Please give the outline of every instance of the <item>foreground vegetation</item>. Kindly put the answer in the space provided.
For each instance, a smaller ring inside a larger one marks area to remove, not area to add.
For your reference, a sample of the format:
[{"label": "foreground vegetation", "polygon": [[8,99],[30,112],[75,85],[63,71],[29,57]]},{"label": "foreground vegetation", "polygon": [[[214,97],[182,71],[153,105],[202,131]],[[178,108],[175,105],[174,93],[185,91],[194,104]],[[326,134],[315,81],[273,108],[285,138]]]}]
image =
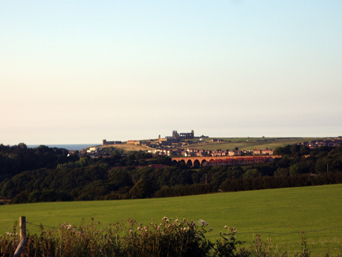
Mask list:
[{"label": "foreground vegetation", "polygon": [[[40,235],[28,235],[27,243],[24,248],[22,255],[27,256],[119,256],[173,256],[177,257],[186,256],[192,256],[196,257],[207,256],[237,256],[241,257],[256,256],[280,256],[285,257],[290,255],[287,251],[279,252],[270,239],[262,241],[260,235],[256,235],[252,245],[248,247],[242,246],[245,242],[238,240],[236,236],[237,232],[236,228],[228,228],[227,224],[222,229],[223,231],[212,241],[206,238],[206,233],[212,231],[212,228],[207,228],[209,224],[202,220],[198,226],[194,220],[189,221],[185,219],[181,220],[164,217],[160,222],[152,222],[147,226],[130,219],[125,222],[111,224],[101,226],[100,222],[95,223],[92,217],[91,223],[87,225],[74,226],[67,223],[61,225],[55,230],[49,229],[45,231],[42,225]],[[19,242],[18,237],[14,230],[11,234],[7,233],[4,237],[0,237],[0,256],[13,256],[16,246]],[[302,237],[301,246],[293,256],[309,257],[311,252],[307,247],[307,243],[304,231]]]},{"label": "foreground vegetation", "polygon": [[224,225],[236,227],[238,231],[237,238],[247,242],[242,246],[250,247],[255,239],[255,234],[261,234],[261,238],[264,242],[268,238],[272,239],[274,250],[276,247],[280,253],[286,251],[291,255],[300,250],[301,244],[301,231],[306,231],[307,245],[313,256],[328,254],[336,255],[342,245],[342,222],[341,218],[342,208],[342,184],[335,185],[251,191],[212,194],[182,197],[110,201],[85,201],[50,203],[16,204],[0,206],[0,235],[12,231],[11,226],[18,220],[19,216],[26,216],[28,223],[27,228],[30,234],[39,233],[39,224],[51,229],[66,222],[75,226],[79,226],[83,217],[87,221],[92,217],[102,222],[100,227],[119,221],[123,218],[130,218],[141,222],[145,226],[150,224],[152,219],[159,221],[161,217],[166,216],[181,220],[185,217],[195,221],[198,226],[201,219],[209,223],[208,228],[213,228],[212,232],[205,237],[214,243]]}]

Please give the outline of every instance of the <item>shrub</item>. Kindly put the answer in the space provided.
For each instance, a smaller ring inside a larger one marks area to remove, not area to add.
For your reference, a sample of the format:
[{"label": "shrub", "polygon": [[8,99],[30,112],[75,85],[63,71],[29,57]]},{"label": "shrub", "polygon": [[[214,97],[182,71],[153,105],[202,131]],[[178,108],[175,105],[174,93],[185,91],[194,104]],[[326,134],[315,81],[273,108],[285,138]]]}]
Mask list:
[{"label": "shrub", "polygon": [[[262,242],[259,234],[250,248],[240,247],[244,242],[237,240],[236,237],[237,232],[235,228],[230,229],[225,225],[226,232],[220,234],[214,243],[206,238],[205,234],[213,229],[207,229],[208,225],[205,221],[200,221],[200,225],[196,225],[193,220],[174,220],[164,217],[160,223],[152,222],[147,226],[130,219],[120,222],[108,225],[103,225],[91,219],[90,223],[85,226],[83,221],[80,226],[75,226],[66,223],[61,225],[56,229],[44,230],[43,226],[40,227],[41,230],[40,235],[35,234],[27,236],[28,240],[21,256],[60,256],[71,257],[82,256],[86,257],[103,256],[167,256],[171,257],[188,256],[238,257],[261,256],[288,256],[287,252],[280,254],[273,250],[273,246],[270,238]],[[6,233],[2,238],[0,235],[0,256],[12,256],[19,242],[18,236],[16,232],[16,226],[14,226],[13,233]],[[306,240],[303,233],[301,254],[295,255],[302,257],[309,257],[310,253],[306,246]]]}]

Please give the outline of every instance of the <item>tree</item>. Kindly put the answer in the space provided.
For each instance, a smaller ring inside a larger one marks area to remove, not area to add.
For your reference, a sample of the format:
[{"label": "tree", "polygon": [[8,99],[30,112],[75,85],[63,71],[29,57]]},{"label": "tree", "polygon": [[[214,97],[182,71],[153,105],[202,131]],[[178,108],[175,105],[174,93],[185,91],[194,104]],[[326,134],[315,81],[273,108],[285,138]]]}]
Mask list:
[{"label": "tree", "polygon": [[141,179],[133,186],[129,192],[130,196],[133,198],[147,198],[152,196],[153,192],[153,186],[151,180]]},{"label": "tree", "polygon": [[279,168],[275,171],[274,176],[279,177],[287,177],[289,173],[288,169],[284,168]]},{"label": "tree", "polygon": [[299,165],[297,164],[292,165],[289,169],[289,173],[291,176],[294,175],[300,174],[302,173]]}]

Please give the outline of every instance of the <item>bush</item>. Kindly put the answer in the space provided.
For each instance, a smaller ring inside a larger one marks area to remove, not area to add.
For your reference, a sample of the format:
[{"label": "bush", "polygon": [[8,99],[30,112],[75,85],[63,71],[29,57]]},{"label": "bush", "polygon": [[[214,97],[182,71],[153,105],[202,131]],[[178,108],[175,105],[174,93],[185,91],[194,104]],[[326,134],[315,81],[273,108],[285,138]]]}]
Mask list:
[{"label": "bush", "polygon": [[[263,256],[281,256],[285,257],[290,256],[285,252],[280,254],[274,249],[270,238],[263,242],[258,234],[251,248],[239,247],[245,243],[236,239],[237,230],[233,228],[224,227],[226,232],[221,233],[214,243],[206,238],[206,233],[210,231],[206,222],[202,220],[198,226],[193,220],[174,220],[164,217],[160,223],[153,222],[147,226],[130,219],[117,223],[101,226],[100,222],[95,222],[92,218],[89,224],[85,225],[83,221],[80,226],[75,226],[66,223],[60,225],[58,229],[44,230],[43,226],[40,227],[41,231],[40,235],[35,234],[27,236],[28,240],[21,256],[58,256],[71,257],[82,256],[86,257],[95,256],[168,256],[172,257],[187,256],[194,256],[199,257],[203,256],[236,257]],[[13,256],[15,250],[19,242],[19,238],[16,232],[16,226],[14,226],[13,233],[6,233],[2,238],[0,235],[0,256]],[[309,257],[310,253],[306,246],[306,240],[303,233],[301,254],[295,256]]]}]

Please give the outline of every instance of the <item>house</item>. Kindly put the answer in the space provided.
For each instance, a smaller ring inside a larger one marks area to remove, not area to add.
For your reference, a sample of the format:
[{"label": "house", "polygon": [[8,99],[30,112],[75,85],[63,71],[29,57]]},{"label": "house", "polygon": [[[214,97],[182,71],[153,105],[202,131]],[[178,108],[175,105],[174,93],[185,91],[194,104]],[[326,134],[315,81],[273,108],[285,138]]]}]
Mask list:
[{"label": "house", "polygon": [[262,150],[260,149],[256,149],[254,150],[253,151],[253,155],[261,155],[262,154]]},{"label": "house", "polygon": [[264,149],[266,150],[262,150],[262,154],[265,155],[273,155],[274,150],[270,149]]}]

